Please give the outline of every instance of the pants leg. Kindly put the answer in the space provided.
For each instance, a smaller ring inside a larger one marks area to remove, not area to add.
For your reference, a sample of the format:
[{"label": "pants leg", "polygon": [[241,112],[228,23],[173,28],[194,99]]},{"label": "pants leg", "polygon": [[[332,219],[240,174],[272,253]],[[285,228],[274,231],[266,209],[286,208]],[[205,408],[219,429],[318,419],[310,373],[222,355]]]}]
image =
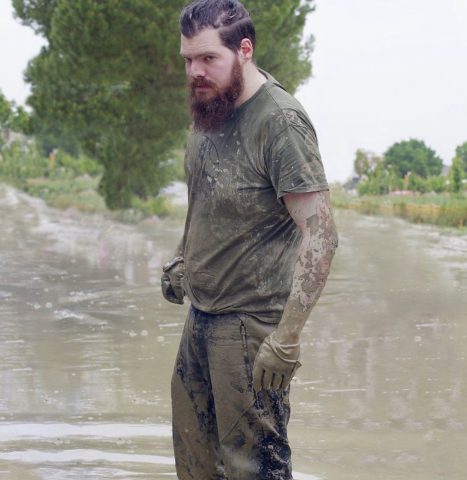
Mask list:
[{"label": "pants leg", "polygon": [[287,426],[290,416],[289,391],[261,391],[256,395],[252,388],[252,370],[255,357],[260,345],[266,336],[275,329],[277,325],[259,321],[248,314],[218,316],[207,337],[207,345],[210,375],[216,410],[216,419],[223,463],[229,480],[290,480],[292,476],[291,453],[287,437]]},{"label": "pants leg", "polygon": [[172,401],[173,440],[177,474],[179,480],[218,480],[225,479],[224,470],[220,456],[214,401],[210,383],[206,352],[202,344],[197,343],[194,334],[195,328],[195,310],[190,310],[184,328],[173,374],[171,387]]}]

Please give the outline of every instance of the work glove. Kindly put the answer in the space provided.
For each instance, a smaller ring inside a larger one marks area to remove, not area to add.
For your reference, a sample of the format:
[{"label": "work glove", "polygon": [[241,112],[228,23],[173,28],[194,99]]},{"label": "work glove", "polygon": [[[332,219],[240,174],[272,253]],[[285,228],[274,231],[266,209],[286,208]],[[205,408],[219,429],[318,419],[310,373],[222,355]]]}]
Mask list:
[{"label": "work glove", "polygon": [[275,331],[266,337],[260,347],[256,356],[253,368],[253,388],[257,393],[262,389],[269,390],[286,389],[290,383],[296,371],[302,365],[298,360],[300,356],[300,344],[280,344],[277,340]]},{"label": "work glove", "polygon": [[176,257],[163,266],[163,273],[161,279],[161,283],[162,293],[165,299],[171,303],[180,304],[184,303],[183,299],[185,294],[182,285],[182,281],[184,277],[184,271],[185,271],[183,259],[182,257]]}]

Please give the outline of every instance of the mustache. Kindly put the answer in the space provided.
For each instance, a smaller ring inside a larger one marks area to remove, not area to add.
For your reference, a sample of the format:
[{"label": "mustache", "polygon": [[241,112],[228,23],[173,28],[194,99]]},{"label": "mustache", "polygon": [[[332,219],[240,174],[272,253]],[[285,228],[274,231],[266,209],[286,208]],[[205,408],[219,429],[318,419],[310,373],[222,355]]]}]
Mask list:
[{"label": "mustache", "polygon": [[213,83],[206,79],[195,79],[191,81],[191,88],[205,88],[209,87],[214,88],[215,86]]}]

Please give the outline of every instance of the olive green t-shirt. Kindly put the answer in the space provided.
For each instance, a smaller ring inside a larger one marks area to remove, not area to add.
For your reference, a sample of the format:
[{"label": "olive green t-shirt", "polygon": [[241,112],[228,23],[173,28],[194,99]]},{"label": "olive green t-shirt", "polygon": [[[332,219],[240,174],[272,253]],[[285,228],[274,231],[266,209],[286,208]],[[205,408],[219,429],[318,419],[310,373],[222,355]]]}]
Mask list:
[{"label": "olive green t-shirt", "polygon": [[183,242],[183,254],[186,268],[185,289],[194,307],[207,312],[225,313],[234,311],[251,314],[265,321],[278,322],[291,289],[293,271],[297,258],[301,234],[281,199],[284,194],[320,191],[328,189],[314,129],[303,107],[268,74],[264,73],[268,81],[246,102],[242,104],[219,130],[211,133],[194,132],[188,142],[185,159],[185,166],[188,188],[188,209]]}]

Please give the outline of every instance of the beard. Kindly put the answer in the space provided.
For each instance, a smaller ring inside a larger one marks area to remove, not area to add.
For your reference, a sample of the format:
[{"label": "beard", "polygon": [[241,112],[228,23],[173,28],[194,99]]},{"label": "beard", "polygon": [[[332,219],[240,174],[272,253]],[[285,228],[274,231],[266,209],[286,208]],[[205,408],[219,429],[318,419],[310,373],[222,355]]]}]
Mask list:
[{"label": "beard", "polygon": [[[235,103],[243,91],[244,87],[244,81],[241,66],[239,60],[235,59],[232,69],[229,83],[223,90],[219,90],[216,85],[206,79],[194,79],[190,84],[190,104],[194,127],[195,131],[210,132],[217,130],[232,114],[235,108]],[[215,94],[209,98],[204,98],[196,93],[196,87],[209,87]]]}]

